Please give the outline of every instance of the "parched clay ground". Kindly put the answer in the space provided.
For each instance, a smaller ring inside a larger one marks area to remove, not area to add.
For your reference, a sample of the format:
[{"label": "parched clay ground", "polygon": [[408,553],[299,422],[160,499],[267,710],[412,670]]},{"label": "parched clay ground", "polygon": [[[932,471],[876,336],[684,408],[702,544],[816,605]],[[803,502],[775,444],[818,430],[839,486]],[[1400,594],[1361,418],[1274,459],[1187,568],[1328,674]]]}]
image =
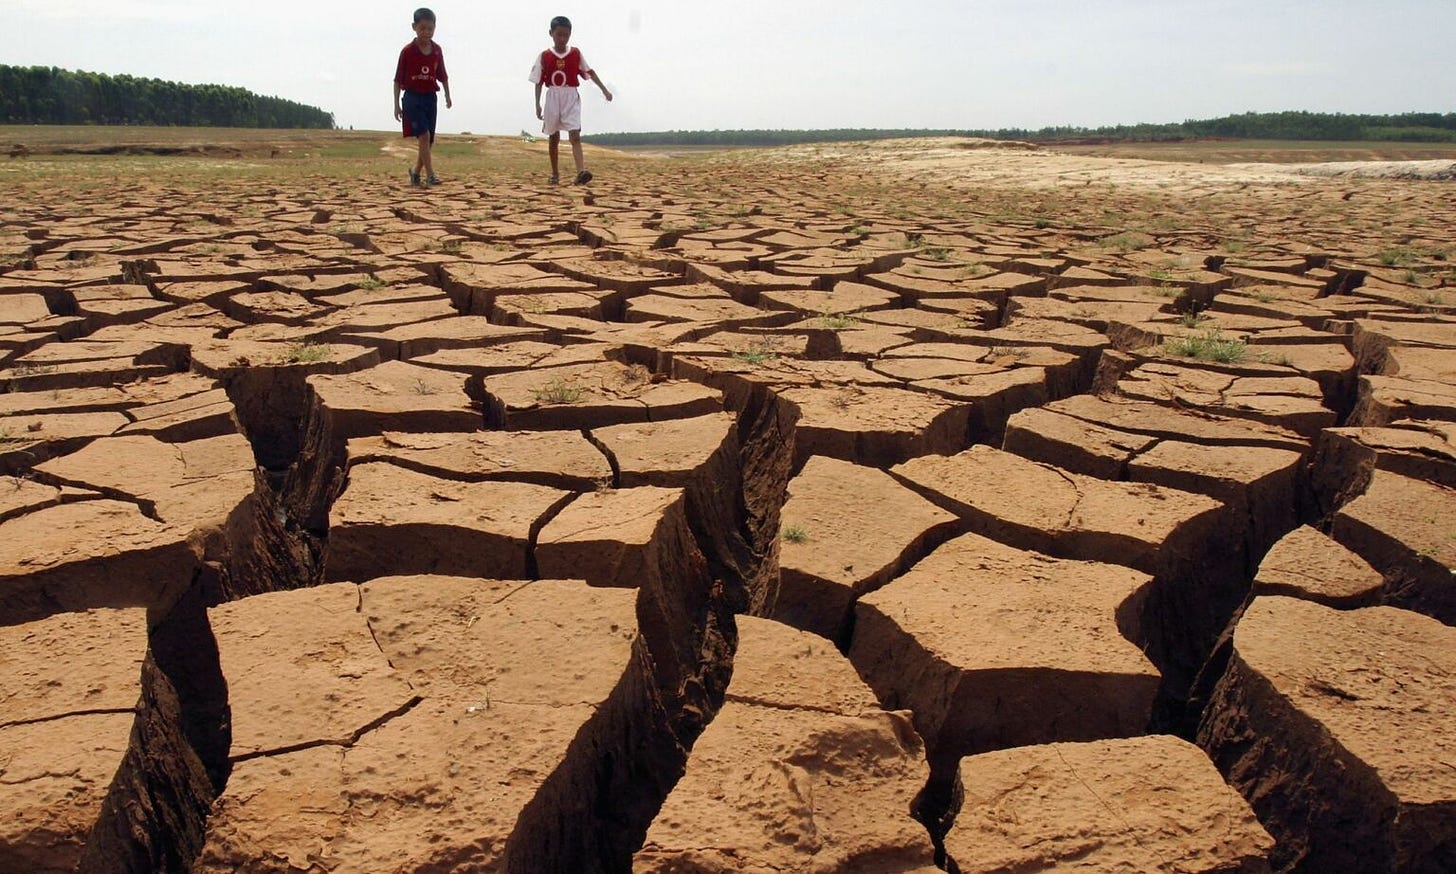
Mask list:
[{"label": "parched clay ground", "polygon": [[1000,872],[1045,870],[1211,872],[1456,871],[1456,255],[1451,182],[1090,157],[956,140],[815,146],[677,158],[592,154],[598,180],[589,187],[545,187],[539,144],[472,140],[432,191],[405,188],[398,154],[349,162],[219,149],[186,159],[15,157],[0,172],[13,190],[0,209],[0,871]]}]

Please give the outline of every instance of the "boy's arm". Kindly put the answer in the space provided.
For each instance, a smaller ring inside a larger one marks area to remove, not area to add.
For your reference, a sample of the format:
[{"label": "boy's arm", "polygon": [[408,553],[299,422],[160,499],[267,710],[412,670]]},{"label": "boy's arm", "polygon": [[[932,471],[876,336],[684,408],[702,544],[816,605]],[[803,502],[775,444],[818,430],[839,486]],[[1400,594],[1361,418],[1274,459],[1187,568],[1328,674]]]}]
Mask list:
[{"label": "boy's arm", "polygon": [[542,85],[539,81],[534,84],[535,96],[536,116],[538,120],[543,119],[543,112],[541,102]]},{"label": "boy's arm", "polygon": [[593,82],[597,85],[608,102],[612,102],[613,96],[598,75],[596,70],[592,69],[587,74]]},{"label": "boy's arm", "polygon": [[452,108],[453,104],[451,96],[449,81],[449,75],[445,68],[445,64],[443,56],[443,50],[436,44],[436,51],[439,53],[438,58],[438,65],[436,77],[442,87],[445,98],[445,105],[447,109]]},{"label": "boy's arm", "polygon": [[393,107],[394,117],[396,121],[401,121],[403,116],[402,108],[400,102],[401,93],[402,89],[397,81],[393,85]]}]

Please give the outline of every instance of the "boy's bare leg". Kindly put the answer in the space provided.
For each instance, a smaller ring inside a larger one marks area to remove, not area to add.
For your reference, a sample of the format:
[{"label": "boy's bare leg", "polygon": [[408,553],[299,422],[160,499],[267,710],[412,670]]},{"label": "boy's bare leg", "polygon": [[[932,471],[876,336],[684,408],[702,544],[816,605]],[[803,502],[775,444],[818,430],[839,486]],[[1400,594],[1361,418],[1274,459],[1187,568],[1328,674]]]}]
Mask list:
[{"label": "boy's bare leg", "polygon": [[581,140],[581,133],[578,129],[569,132],[570,143],[577,173],[580,174],[584,169],[584,161],[583,150]]},{"label": "boy's bare leg", "polygon": [[432,157],[432,151],[429,133],[418,137],[418,156],[416,172],[421,173],[425,176],[433,176]]},{"label": "boy's bare leg", "polygon": [[548,143],[548,151],[551,168],[551,175],[554,179],[559,176],[559,147],[560,133],[549,134]]}]

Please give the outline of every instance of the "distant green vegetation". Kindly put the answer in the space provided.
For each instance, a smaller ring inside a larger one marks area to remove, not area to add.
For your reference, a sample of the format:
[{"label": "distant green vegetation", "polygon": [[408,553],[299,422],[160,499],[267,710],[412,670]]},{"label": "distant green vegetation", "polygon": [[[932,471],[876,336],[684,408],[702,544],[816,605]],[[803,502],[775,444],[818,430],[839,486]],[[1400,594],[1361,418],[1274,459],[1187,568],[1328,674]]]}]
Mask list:
[{"label": "distant green vegetation", "polygon": [[51,67],[24,67],[0,65],[0,123],[17,124],[204,126],[256,128],[334,128],[334,116],[318,108],[275,97],[261,97],[242,88],[218,85],[191,85],[155,79],[72,71]]},{"label": "distant green vegetation", "polygon": [[1456,113],[1408,113],[1396,115],[1352,115],[1293,111],[1273,113],[1248,113],[1207,120],[1191,120],[1180,123],[1123,125],[1097,128],[1049,127],[1036,130],[1012,128],[994,130],[882,129],[681,131],[595,134],[583,138],[604,146],[772,146],[807,143],[947,136],[966,136],[1045,143],[1091,143],[1176,141],[1192,139],[1240,139],[1313,141],[1456,142]]}]

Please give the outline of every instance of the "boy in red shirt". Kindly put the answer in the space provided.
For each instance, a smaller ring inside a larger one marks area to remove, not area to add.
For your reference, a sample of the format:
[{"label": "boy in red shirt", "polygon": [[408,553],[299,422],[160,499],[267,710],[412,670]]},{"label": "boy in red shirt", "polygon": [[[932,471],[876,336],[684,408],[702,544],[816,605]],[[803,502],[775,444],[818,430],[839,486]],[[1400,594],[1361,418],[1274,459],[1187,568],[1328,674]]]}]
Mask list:
[{"label": "boy in red shirt", "polygon": [[417,166],[409,173],[411,185],[421,186],[421,173],[425,174],[424,185],[440,184],[432,168],[431,149],[435,137],[437,108],[437,93],[443,85],[446,109],[452,107],[451,93],[441,47],[432,40],[436,25],[436,15],[428,8],[418,8],[413,15],[413,29],[417,37],[401,50],[394,80],[394,118],[403,122],[403,135],[407,138],[416,137],[418,144]]},{"label": "boy in red shirt", "polygon": [[[591,171],[585,169],[580,136],[580,97],[576,87],[583,76],[589,78],[599,87],[608,103],[613,99],[610,92],[587,62],[579,49],[567,47],[572,31],[571,21],[563,15],[551,19],[549,33],[553,41],[553,47],[545,50],[538,56],[528,78],[535,84],[536,116],[543,121],[543,132],[549,135],[548,148],[551,166],[550,184],[559,182],[558,151],[561,130],[568,132],[577,173],[575,183],[583,185],[592,179]],[[546,90],[546,101],[543,111],[542,98],[543,86]]]}]

